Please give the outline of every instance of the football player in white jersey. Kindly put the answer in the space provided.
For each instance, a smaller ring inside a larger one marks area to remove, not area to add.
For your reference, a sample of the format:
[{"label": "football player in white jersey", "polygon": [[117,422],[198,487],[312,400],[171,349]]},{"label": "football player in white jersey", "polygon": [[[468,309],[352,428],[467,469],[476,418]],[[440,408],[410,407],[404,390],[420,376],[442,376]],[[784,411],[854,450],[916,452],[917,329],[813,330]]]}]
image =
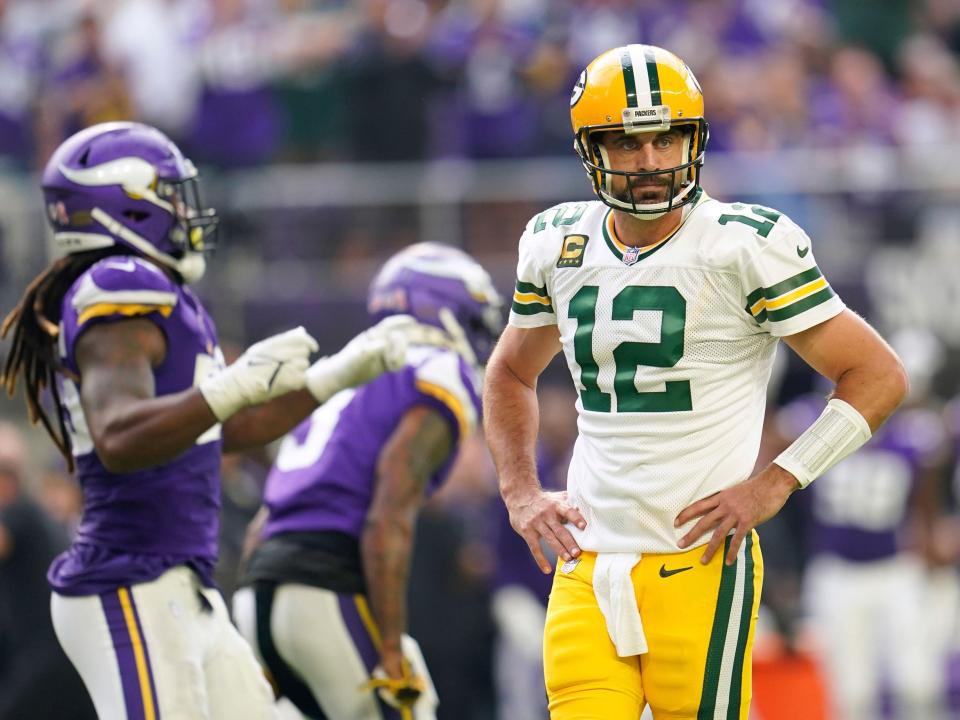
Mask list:
[{"label": "football player in white jersey", "polygon": [[[898,357],[869,325],[846,308],[817,267],[808,237],[792,220],[767,207],[715,201],[702,191],[699,180],[708,134],[701,88],[684,61],[658,46],[631,45],[604,52],[581,73],[570,100],[575,146],[600,201],[561,204],[530,220],[520,241],[517,283],[509,323],[489,364],[485,397],[486,431],[513,528],[523,536],[542,571],[551,572],[538,543],[543,539],[559,554],[545,629],[545,676],[552,718],[635,718],[649,705],[655,718],[747,718],[751,693],[751,652],[763,565],[754,527],[777,513],[790,495],[864,443],[904,398],[907,380]],[[754,476],[768,379],[779,337],[836,387],[821,416],[773,463]],[[551,358],[562,349],[578,393],[579,432],[564,493],[543,492],[535,473],[534,442],[537,432],[536,380]]]}]

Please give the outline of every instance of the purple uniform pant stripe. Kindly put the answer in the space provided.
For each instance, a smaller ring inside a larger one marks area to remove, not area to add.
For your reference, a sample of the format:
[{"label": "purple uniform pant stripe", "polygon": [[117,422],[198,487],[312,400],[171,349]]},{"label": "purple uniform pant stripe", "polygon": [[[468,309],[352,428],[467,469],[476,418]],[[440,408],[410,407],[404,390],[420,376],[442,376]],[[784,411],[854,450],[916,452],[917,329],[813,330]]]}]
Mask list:
[{"label": "purple uniform pant stripe", "polygon": [[[124,698],[127,720],[148,720],[143,698],[144,693],[140,680],[134,644],[118,591],[101,593],[100,598],[116,656]],[[155,720],[160,720],[152,672],[150,668],[146,645],[144,641],[132,593],[128,591],[131,605],[134,615],[136,628],[147,664],[150,685],[148,690],[153,701],[154,713],[150,716]]]},{"label": "purple uniform pant stripe", "polygon": [[[377,646],[366,625],[357,605],[357,596],[352,594],[337,593],[342,617],[355,646],[363,661],[368,673],[372,673],[379,662],[379,652]],[[400,712],[383,701],[378,694],[375,694],[382,716],[386,720],[406,720]],[[406,717],[411,717],[408,712]]]}]

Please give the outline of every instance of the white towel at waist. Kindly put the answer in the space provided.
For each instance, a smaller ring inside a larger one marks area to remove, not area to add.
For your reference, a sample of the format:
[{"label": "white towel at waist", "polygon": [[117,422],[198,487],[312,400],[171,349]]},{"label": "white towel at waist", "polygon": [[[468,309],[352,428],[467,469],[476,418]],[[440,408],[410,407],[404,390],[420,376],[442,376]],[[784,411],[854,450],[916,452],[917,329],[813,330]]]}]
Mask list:
[{"label": "white towel at waist", "polygon": [[615,646],[619,656],[626,657],[645,653],[648,649],[630,572],[641,560],[641,553],[601,553],[597,555],[593,578],[594,592],[610,637]]}]

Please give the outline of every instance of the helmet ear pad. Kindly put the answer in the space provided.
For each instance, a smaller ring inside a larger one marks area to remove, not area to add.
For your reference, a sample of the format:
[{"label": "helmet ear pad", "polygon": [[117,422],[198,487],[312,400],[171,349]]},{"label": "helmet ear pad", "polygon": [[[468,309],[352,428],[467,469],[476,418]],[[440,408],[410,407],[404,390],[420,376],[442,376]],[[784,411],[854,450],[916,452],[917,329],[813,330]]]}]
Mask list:
[{"label": "helmet ear pad", "polygon": [[602,171],[612,168],[608,152],[605,145],[599,141],[600,133],[594,133],[597,139],[591,138],[591,149],[597,166],[602,169],[598,171],[598,186],[603,188],[606,193],[613,194],[613,175]]}]

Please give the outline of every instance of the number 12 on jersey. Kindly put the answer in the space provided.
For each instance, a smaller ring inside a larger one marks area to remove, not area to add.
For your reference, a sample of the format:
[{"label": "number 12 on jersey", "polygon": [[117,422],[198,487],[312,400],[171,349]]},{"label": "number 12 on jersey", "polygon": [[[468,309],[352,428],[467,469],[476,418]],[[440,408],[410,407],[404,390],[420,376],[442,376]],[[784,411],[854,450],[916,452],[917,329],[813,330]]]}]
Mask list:
[{"label": "number 12 on jersey", "polygon": [[[613,301],[611,320],[632,320],[636,311],[661,311],[662,317],[659,343],[628,341],[618,344],[613,351],[615,366],[614,390],[617,398],[617,412],[663,412],[688,411],[692,409],[690,381],[665,381],[663,391],[639,392],[635,383],[636,370],[640,366],[668,368],[676,365],[683,355],[686,314],[686,301],[676,288],[668,286],[629,286],[618,292]],[[593,331],[597,322],[596,313],[599,286],[585,285],[577,292],[569,303],[568,317],[577,321],[574,342],[575,359],[581,370],[581,401],[585,410],[611,413],[611,395],[598,387],[599,366],[593,354]]]}]

